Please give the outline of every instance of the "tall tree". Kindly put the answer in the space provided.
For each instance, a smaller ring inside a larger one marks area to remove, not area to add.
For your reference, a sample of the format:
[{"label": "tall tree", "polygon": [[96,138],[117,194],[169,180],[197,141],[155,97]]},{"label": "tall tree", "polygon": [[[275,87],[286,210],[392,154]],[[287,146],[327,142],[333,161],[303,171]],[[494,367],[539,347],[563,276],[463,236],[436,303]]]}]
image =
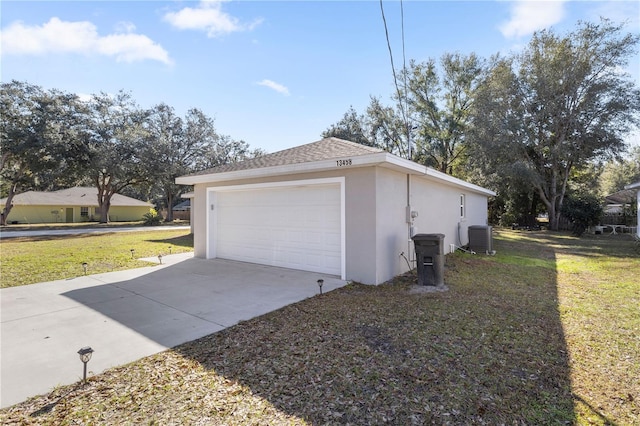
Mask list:
[{"label": "tall tree", "polygon": [[77,96],[54,90],[45,91],[41,87],[23,82],[14,81],[0,85],[0,177],[2,181],[2,192],[8,196],[1,217],[1,223],[5,224],[12,207],[12,200],[17,193],[32,189],[56,189],[60,186],[74,182],[83,171],[89,157],[86,147],[85,106],[78,100]]},{"label": "tall tree", "polygon": [[220,146],[221,137],[216,132],[213,119],[207,116],[200,109],[192,109],[188,111],[184,119],[177,116],[173,108],[165,104],[159,104],[152,109],[148,118],[150,157],[147,162],[154,164],[154,185],[159,188],[167,209],[167,214],[165,221],[169,222],[173,220],[173,214],[172,207],[186,187],[175,183],[175,177],[197,171],[209,157],[212,150]]},{"label": "tall tree", "polygon": [[149,140],[148,158],[144,159],[151,167],[153,180],[150,188],[156,188],[162,196],[163,202],[167,208],[167,215],[164,220],[168,222],[173,221],[172,210],[175,197],[179,195],[179,186],[175,184],[175,177],[183,173],[187,169],[186,160],[195,147],[186,147],[182,119],[176,115],[174,109],[163,103],[152,107],[146,120]]},{"label": "tall tree", "polygon": [[479,165],[506,173],[516,173],[525,178],[536,191],[548,212],[551,229],[557,230],[563,202],[572,171],[585,166],[589,161],[619,152],[624,148],[623,137],[637,121],[640,108],[640,91],[622,70],[636,50],[640,35],[623,34],[622,28],[603,19],[599,24],[582,23],[572,32],[565,36],[559,36],[549,30],[536,33],[528,45],[520,54],[508,59],[497,59],[477,95],[474,117],[474,138],[479,149],[474,153]]},{"label": "tall tree", "polygon": [[109,211],[113,195],[132,185],[138,185],[148,182],[152,178],[153,165],[146,161],[149,157],[148,129],[146,125],[147,112],[139,108],[128,93],[121,91],[115,95],[103,93],[93,96],[90,102],[92,135],[90,143],[91,155],[90,175],[98,191],[98,202],[100,213],[100,223],[109,223]]},{"label": "tall tree", "polygon": [[383,105],[379,98],[371,97],[370,103],[366,112],[366,124],[368,132],[368,139],[372,145],[404,158],[410,158],[407,136],[408,134],[408,122],[403,117],[400,104],[398,103],[393,107]]},{"label": "tall tree", "polygon": [[470,125],[470,115],[475,93],[484,71],[485,62],[473,53],[466,56],[456,53],[445,53],[440,60],[440,72],[434,59],[420,64],[412,61],[407,73],[407,85],[409,112],[414,131],[415,151],[414,158],[421,163],[431,166],[442,172],[459,176],[464,173],[461,166],[467,151],[466,135]]},{"label": "tall tree", "polygon": [[331,126],[320,135],[324,138],[334,137],[373,147],[373,143],[366,137],[365,122],[365,117],[357,113],[353,106],[350,106],[343,116],[341,120]]},{"label": "tall tree", "polygon": [[351,107],[345,114],[342,119],[324,132],[323,136],[337,136],[367,145],[377,147],[405,158],[409,158],[449,174],[462,175],[464,171],[462,166],[466,153],[466,136],[471,118],[470,114],[473,103],[474,95],[486,66],[484,61],[474,54],[466,55],[448,53],[441,57],[439,65],[432,59],[422,63],[411,61],[409,67],[398,74],[399,93],[392,97],[394,104],[390,106],[384,105],[379,97],[371,97],[370,103],[364,115],[360,116]]}]

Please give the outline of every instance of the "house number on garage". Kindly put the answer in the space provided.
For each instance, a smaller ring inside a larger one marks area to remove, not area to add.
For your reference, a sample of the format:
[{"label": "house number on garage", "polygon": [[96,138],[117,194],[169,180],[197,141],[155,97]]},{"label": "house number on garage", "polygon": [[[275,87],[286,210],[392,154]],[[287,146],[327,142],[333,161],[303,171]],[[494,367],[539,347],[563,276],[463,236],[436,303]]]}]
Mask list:
[{"label": "house number on garage", "polygon": [[349,166],[352,165],[352,159],[348,159],[344,160],[338,160],[336,161],[337,165],[337,167]]}]

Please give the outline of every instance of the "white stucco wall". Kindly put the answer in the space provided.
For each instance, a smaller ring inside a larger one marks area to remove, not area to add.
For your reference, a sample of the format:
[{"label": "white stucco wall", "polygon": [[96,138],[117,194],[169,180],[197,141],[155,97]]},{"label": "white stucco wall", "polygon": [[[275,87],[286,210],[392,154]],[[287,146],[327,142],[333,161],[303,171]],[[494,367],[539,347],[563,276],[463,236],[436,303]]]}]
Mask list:
[{"label": "white stucco wall", "polygon": [[[413,243],[409,238],[409,224],[407,220],[407,175],[396,171],[378,167],[376,171],[377,194],[376,213],[376,250],[377,258],[376,271],[375,284],[379,284],[389,280],[394,277],[409,270],[406,260],[402,257],[401,252],[410,262],[412,259]],[[414,263],[410,263],[413,268]]]},{"label": "white stucco wall", "polygon": [[[192,208],[194,232],[194,251],[196,257],[206,258],[206,231],[207,188],[222,186],[340,177],[345,177],[345,221],[346,237],[345,252],[346,279],[367,284],[380,284],[409,269],[402,253],[413,262],[413,244],[409,237],[409,225],[407,221],[407,174],[386,168],[372,166],[368,167],[340,169],[324,172],[295,174],[268,178],[250,179],[198,184],[193,188],[195,196],[192,200]],[[414,222],[416,233],[445,233],[445,253],[449,252],[449,244],[459,245],[457,239],[458,223],[461,223],[462,244],[467,244],[467,227],[471,225],[487,225],[487,196],[462,190],[458,187],[439,183],[433,179],[413,175],[411,179],[411,206],[419,215]],[[465,193],[466,217],[461,220],[459,212],[461,193]]]},{"label": "white stucco wall", "polygon": [[[449,252],[450,245],[462,246],[468,244],[468,227],[474,225],[487,225],[488,217],[488,197],[455,186],[444,184],[422,177],[412,177],[412,208],[417,211],[419,215],[414,222],[414,233],[441,233],[445,235],[444,244],[445,253]],[[460,211],[460,197],[464,193],[465,203],[465,215],[461,218]]]}]

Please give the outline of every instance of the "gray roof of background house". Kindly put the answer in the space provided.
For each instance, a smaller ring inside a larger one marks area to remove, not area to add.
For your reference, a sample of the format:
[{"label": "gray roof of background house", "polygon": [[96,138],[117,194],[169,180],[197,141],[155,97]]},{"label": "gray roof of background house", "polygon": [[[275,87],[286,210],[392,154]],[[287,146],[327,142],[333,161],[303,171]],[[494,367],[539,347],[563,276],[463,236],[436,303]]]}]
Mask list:
[{"label": "gray roof of background house", "polygon": [[385,152],[383,150],[359,144],[334,137],[330,137],[314,142],[246,160],[241,162],[219,166],[188,175],[186,176],[195,176],[262,168],[326,160],[337,158],[352,157],[376,153]]},{"label": "gray roof of background house", "polygon": [[626,204],[635,203],[636,199],[636,191],[631,189],[626,189],[616,192],[605,197],[606,203],[615,204]]},{"label": "gray roof of background house", "polygon": [[[74,187],[57,191],[48,192],[30,191],[15,195],[12,201],[12,205],[44,205],[67,206],[98,206],[97,196],[98,192],[97,188],[93,187]],[[119,194],[114,194],[111,199],[111,206],[144,207],[152,207],[152,204]],[[6,198],[0,199],[0,204],[6,204]]]},{"label": "gray roof of background house", "polygon": [[189,199],[186,200],[176,205],[171,209],[174,211],[189,211],[191,206],[191,200]]}]

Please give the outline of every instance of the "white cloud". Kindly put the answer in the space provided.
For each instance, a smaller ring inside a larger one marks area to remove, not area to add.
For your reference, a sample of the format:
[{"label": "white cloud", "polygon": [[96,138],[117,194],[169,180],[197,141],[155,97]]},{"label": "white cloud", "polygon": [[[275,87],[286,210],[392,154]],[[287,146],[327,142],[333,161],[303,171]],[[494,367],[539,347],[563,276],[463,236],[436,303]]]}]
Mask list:
[{"label": "white cloud", "polygon": [[168,22],[173,26],[182,30],[196,30],[205,31],[211,38],[231,33],[251,30],[263,21],[259,19],[248,24],[242,23],[236,18],[222,11],[221,5],[222,1],[209,0],[207,1],[202,1],[196,8],[186,7],[176,12],[169,12],[164,15],[164,20]]},{"label": "white cloud", "polygon": [[504,36],[510,38],[526,36],[560,22],[565,16],[564,0],[541,1],[539,0],[520,0],[512,3],[510,20],[502,24],[499,28]]},{"label": "white cloud", "polygon": [[0,32],[0,43],[3,54],[28,55],[41,55],[53,53],[76,53],[88,55],[97,54],[113,57],[118,61],[131,62],[146,60],[155,60],[168,64],[172,63],[168,53],[163,47],[144,35],[131,33],[136,28],[129,23],[119,25],[120,33],[104,36],[100,36],[95,25],[87,21],[67,22],[54,17],[41,26],[28,26],[19,21],[13,23]]},{"label": "white cloud", "polygon": [[126,21],[122,21],[117,23],[115,28],[117,33],[133,33],[136,29],[136,25],[131,22]]},{"label": "white cloud", "polygon": [[280,84],[273,81],[271,80],[265,79],[261,81],[256,84],[267,87],[276,91],[286,96],[290,95],[288,88]]}]

